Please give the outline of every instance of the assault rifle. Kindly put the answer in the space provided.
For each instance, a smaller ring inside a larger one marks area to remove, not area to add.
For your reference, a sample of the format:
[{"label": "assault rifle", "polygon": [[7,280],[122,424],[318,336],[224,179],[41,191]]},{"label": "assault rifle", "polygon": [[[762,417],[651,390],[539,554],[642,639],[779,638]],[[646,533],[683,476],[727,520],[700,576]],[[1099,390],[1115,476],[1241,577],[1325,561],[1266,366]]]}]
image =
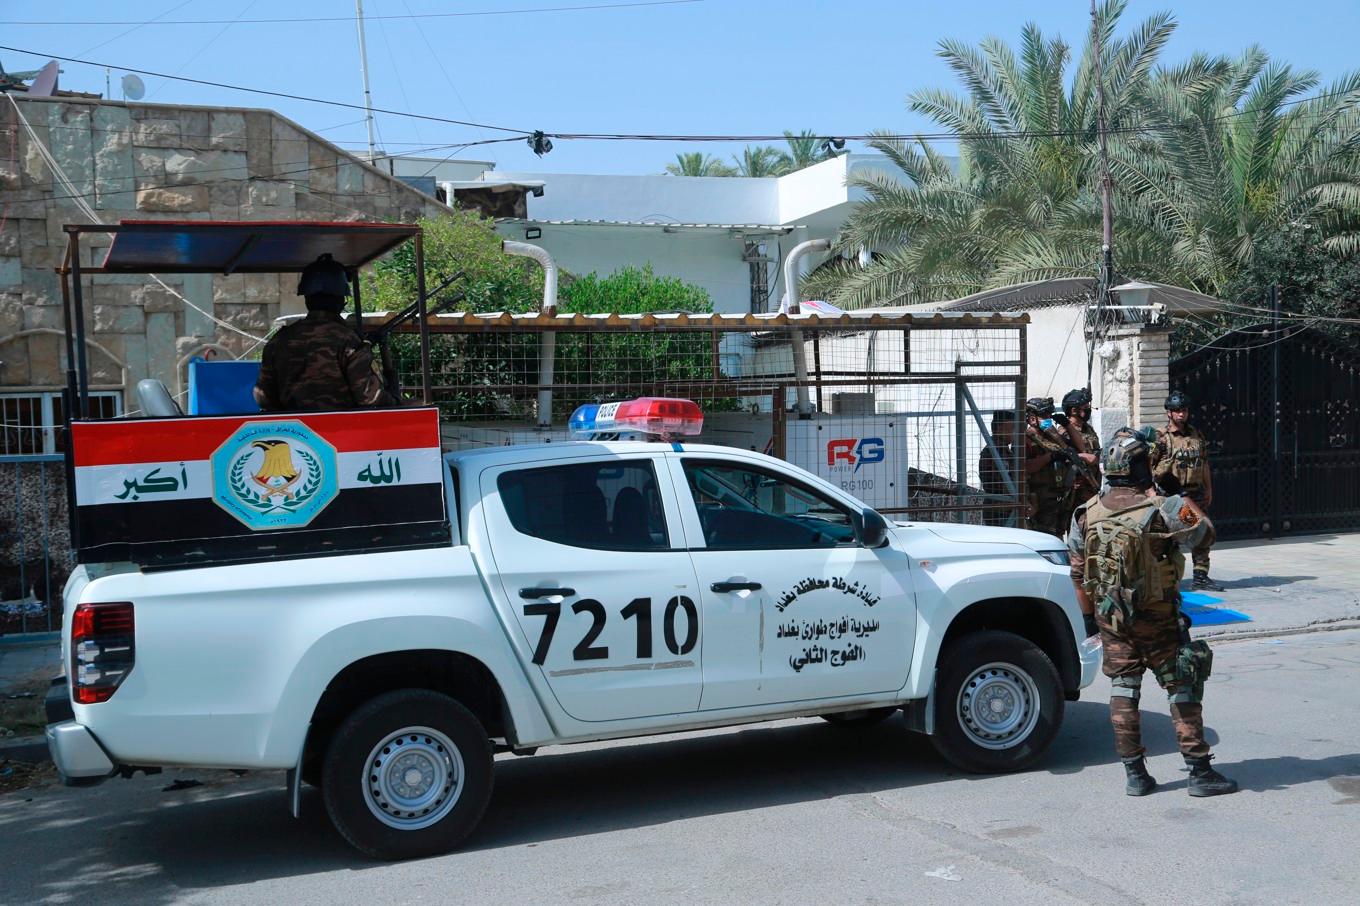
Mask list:
[{"label": "assault rifle", "polygon": [[[391,334],[399,327],[417,318],[419,314],[420,299],[411,303],[387,321],[365,335],[365,339],[379,348],[384,385],[394,397],[400,399],[400,380],[391,351],[389,340]],[[466,298],[465,291],[460,291],[427,310],[427,317],[443,312]],[[425,301],[433,299],[455,282],[466,277],[465,272],[460,270],[442,281],[432,290],[426,292]]]}]

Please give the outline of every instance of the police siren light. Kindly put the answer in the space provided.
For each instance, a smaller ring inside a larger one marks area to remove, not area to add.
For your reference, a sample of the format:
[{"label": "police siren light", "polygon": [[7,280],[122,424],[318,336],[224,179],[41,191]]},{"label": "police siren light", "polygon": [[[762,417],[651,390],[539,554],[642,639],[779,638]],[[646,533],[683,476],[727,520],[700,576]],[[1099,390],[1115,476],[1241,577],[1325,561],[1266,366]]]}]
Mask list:
[{"label": "police siren light", "polygon": [[681,399],[645,397],[628,401],[599,404],[585,404],[577,408],[568,421],[568,429],[573,437],[586,438],[602,434],[633,433],[662,436],[696,436],[702,431],[703,419],[702,411],[694,401]]}]

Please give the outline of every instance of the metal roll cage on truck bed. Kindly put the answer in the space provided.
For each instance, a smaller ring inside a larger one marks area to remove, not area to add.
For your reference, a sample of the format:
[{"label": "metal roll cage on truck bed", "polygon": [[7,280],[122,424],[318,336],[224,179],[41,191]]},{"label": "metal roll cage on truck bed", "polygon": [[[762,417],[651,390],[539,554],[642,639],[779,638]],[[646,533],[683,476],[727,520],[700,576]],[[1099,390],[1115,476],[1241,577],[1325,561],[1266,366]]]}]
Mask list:
[{"label": "metal roll cage on truck bed", "polygon": [[[442,493],[427,493],[438,480],[438,410],[412,407],[332,413],[267,413],[226,416],[173,415],[111,420],[90,418],[83,277],[99,274],[207,274],[298,273],[326,252],[345,267],[353,293],[353,324],[364,323],[359,268],[411,241],[419,294],[408,310],[388,319],[388,325],[416,321],[421,361],[421,402],[431,405],[428,312],[421,228],[407,224],[336,222],[125,221],[115,225],[66,225],[67,247],[60,274],[65,328],[66,373],[67,485],[73,547],[79,563],[133,561],[150,568],[229,562],[265,557],[404,548],[448,541]],[[232,456],[226,445],[258,450],[281,439],[303,471],[275,481],[284,493],[270,494],[263,470],[246,475],[249,456]],[[113,235],[102,265],[82,266],[81,237],[94,232]],[[377,482],[368,461],[389,449],[411,451],[395,459],[405,478]],[[388,390],[399,397],[384,325],[368,337],[380,340]]]},{"label": "metal roll cage on truck bed", "polygon": [[[63,781],[74,786],[165,767],[286,771],[288,799],[296,816],[304,783],[314,785],[338,834],[371,857],[403,858],[447,852],[474,831],[491,799],[497,752],[529,755],[542,746],[630,738],[805,716],[853,727],[898,716],[959,767],[972,772],[1020,771],[1038,762],[1059,732],[1065,707],[1097,674],[1100,650],[1081,640],[1083,623],[1061,542],[1050,535],[985,525],[891,522],[843,486],[754,449],[697,443],[705,417],[696,402],[664,396],[581,403],[567,423],[574,440],[442,452],[429,372],[431,324],[419,227],[387,224],[141,222],[71,228],[62,278],[68,364],[66,461],[76,567],[64,590],[63,675],[47,696],[48,747]],[[154,417],[91,419],[81,280],[86,274],[297,272],[327,251],[348,269],[361,331],[357,268],[413,240],[419,296],[366,335],[420,331],[422,405],[347,412],[178,414],[161,385]],[[552,411],[552,262],[545,260],[545,306],[532,325],[540,340],[539,418]],[[101,267],[81,267],[80,236],[97,230],[115,234]]]}]

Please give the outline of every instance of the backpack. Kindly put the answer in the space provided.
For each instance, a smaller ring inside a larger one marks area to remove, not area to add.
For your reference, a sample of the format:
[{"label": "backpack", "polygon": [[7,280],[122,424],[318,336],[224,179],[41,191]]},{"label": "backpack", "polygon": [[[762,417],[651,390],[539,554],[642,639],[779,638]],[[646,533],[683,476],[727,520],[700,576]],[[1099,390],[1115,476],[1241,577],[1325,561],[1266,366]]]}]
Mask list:
[{"label": "backpack", "polygon": [[[1168,545],[1169,534],[1152,530],[1153,519],[1157,516],[1160,498],[1149,498],[1122,510],[1109,510],[1097,498],[1085,505],[1087,516],[1084,550],[1085,558],[1083,587],[1115,631],[1121,631],[1134,620],[1137,612],[1151,605],[1173,600],[1182,565],[1175,545]],[[1159,557],[1158,552],[1169,546],[1173,549],[1170,556]]]}]

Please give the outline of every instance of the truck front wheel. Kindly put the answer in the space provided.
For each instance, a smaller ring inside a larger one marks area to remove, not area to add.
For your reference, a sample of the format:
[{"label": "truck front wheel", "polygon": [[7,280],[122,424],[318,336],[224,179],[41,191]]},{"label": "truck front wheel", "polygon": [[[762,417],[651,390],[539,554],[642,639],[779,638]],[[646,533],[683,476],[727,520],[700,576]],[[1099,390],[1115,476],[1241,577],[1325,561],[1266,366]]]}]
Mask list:
[{"label": "truck front wheel", "polygon": [[493,782],[492,749],[483,726],[471,712],[451,697],[428,690],[406,689],[383,694],[358,707],[338,728],[328,747],[323,768],[322,789],[328,814],[341,835],[359,850],[378,859],[402,859],[445,853],[459,844],[478,824],[490,799]]},{"label": "truck front wheel", "polygon": [[1064,700],[1059,674],[1046,653],[1025,638],[1004,631],[980,631],[963,636],[941,653],[935,695],[935,734],[931,738],[935,747],[947,760],[964,770],[977,773],[993,773],[1025,770],[1037,761],[1051,745],[1063,720]]}]

